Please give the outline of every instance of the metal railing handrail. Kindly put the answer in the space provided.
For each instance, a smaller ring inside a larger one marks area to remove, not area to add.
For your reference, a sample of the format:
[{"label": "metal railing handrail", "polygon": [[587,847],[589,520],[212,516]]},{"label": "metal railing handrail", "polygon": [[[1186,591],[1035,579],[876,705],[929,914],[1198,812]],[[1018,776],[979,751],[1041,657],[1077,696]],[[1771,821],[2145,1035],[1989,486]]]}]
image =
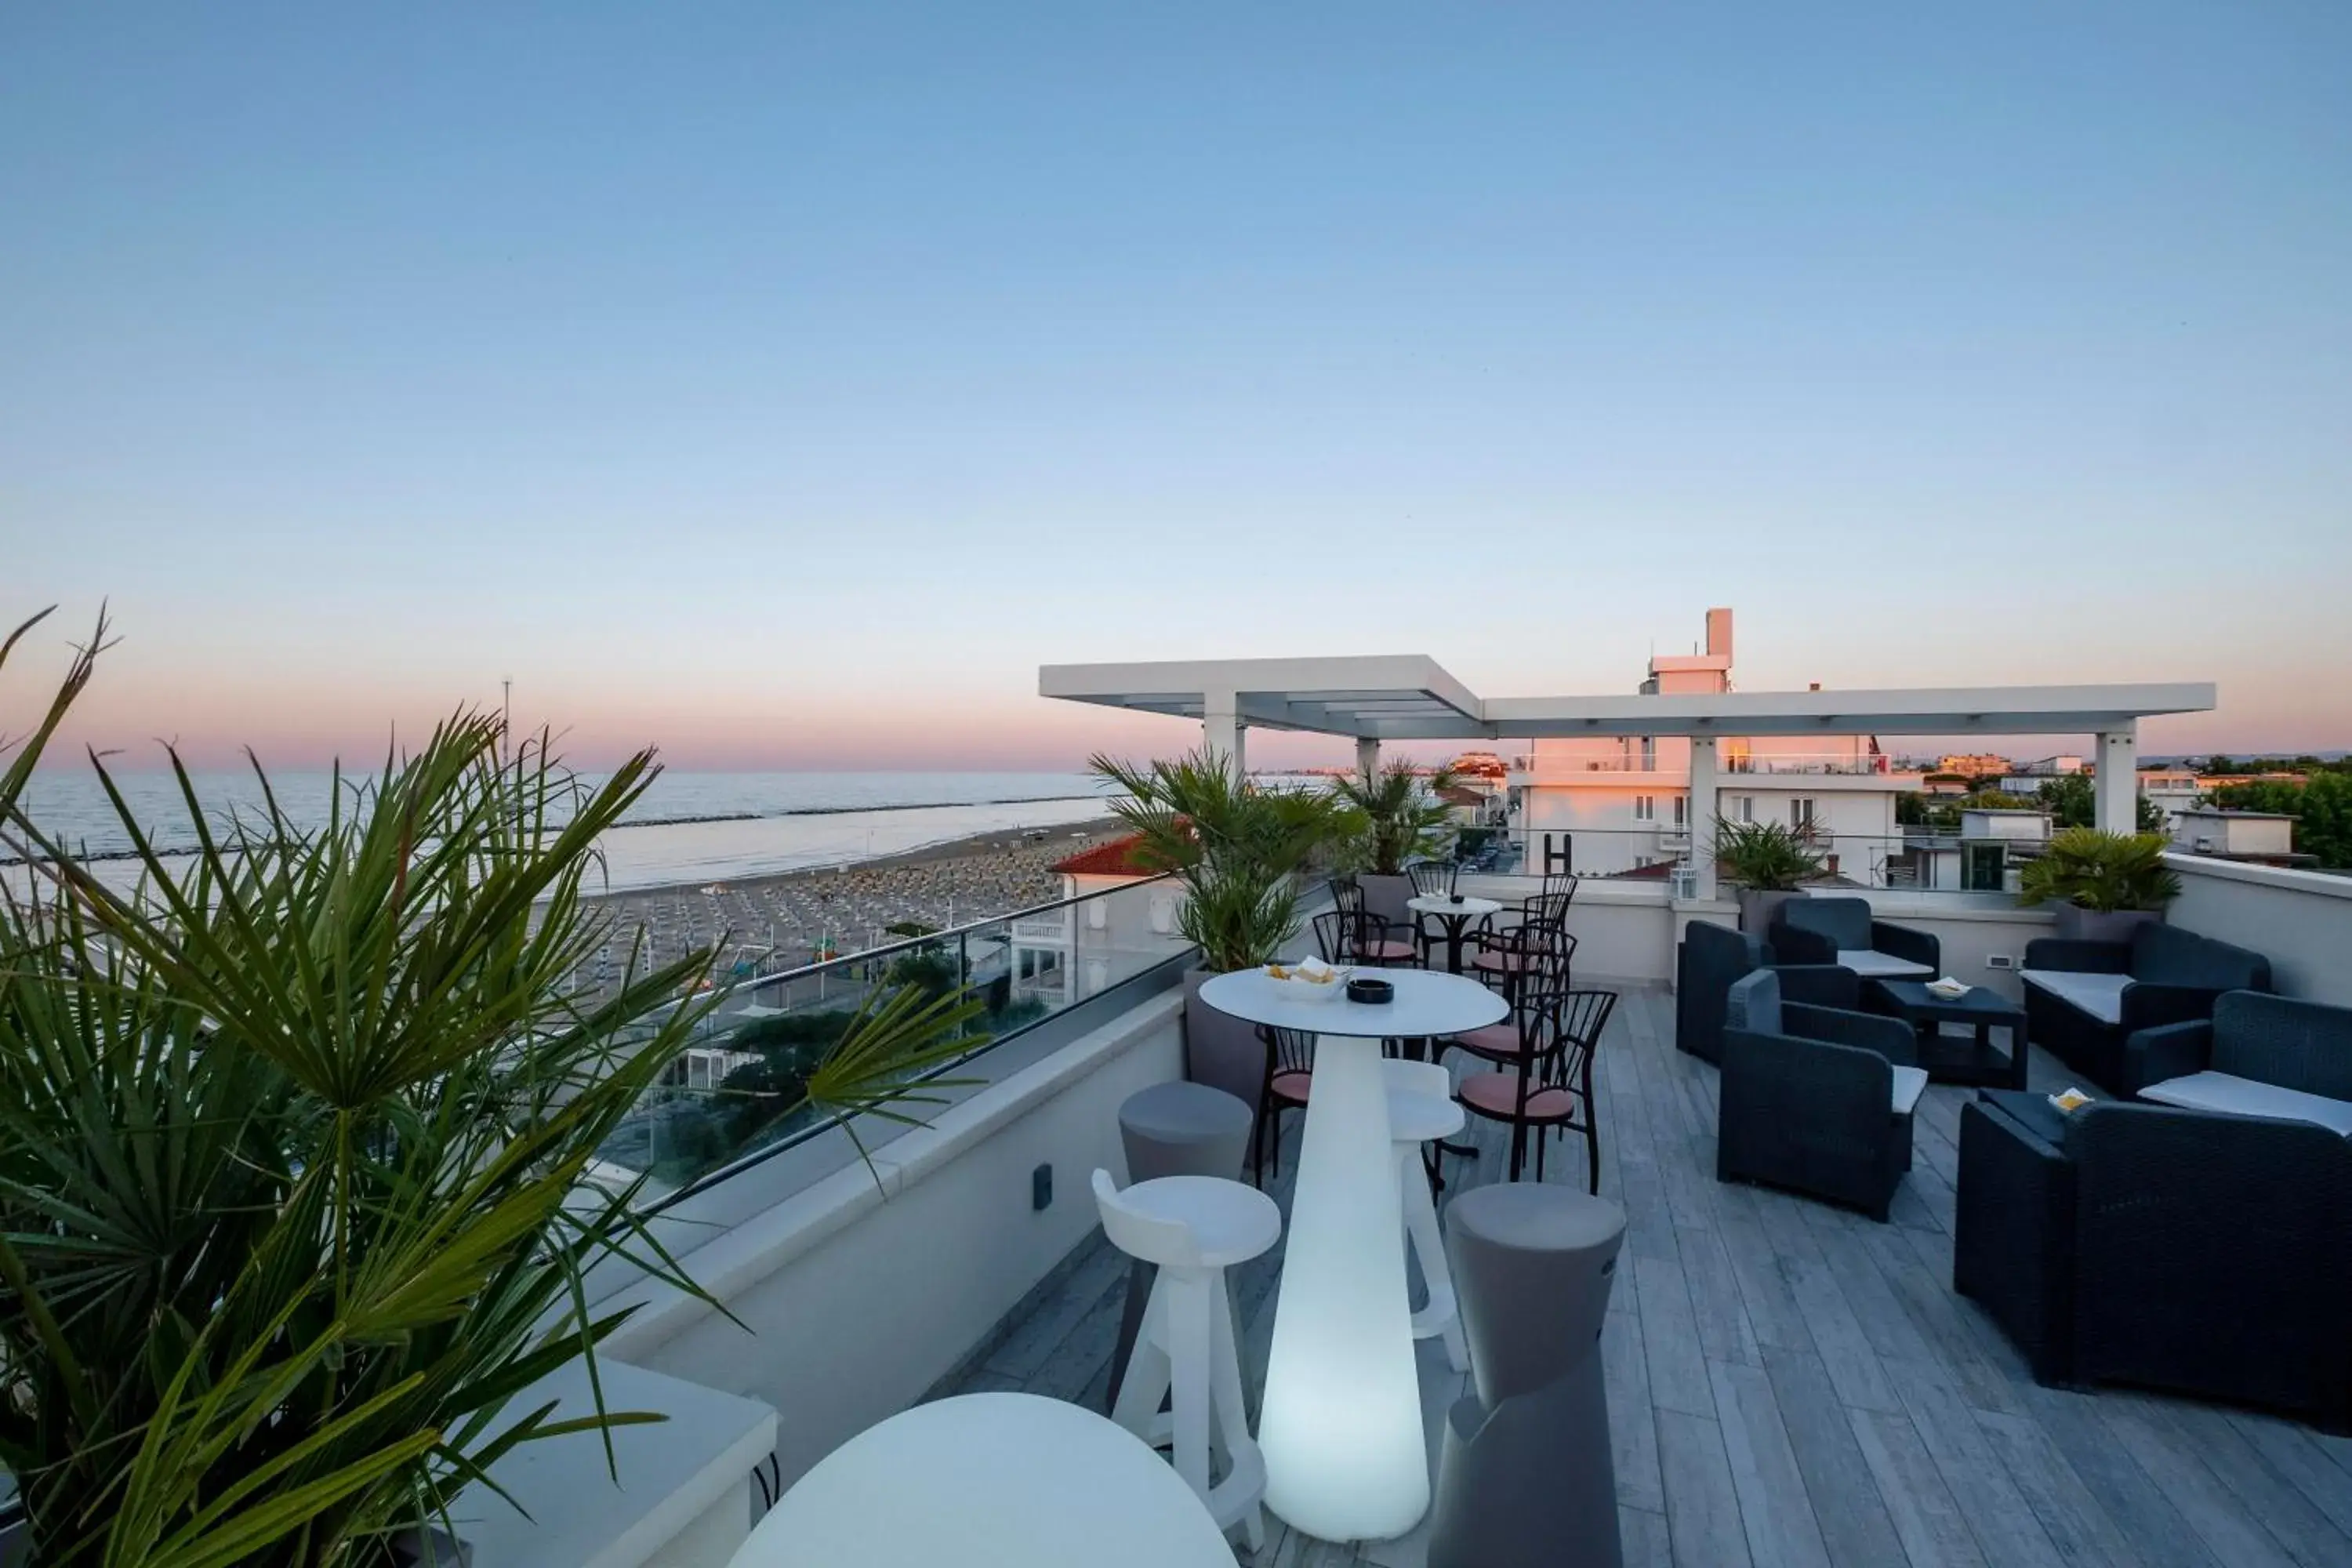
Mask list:
[{"label": "metal railing handrail", "polygon": [[751,991],[790,983],[849,965],[869,963],[927,946],[966,938],[987,928],[1029,919],[1122,893],[1134,888],[1176,879],[1175,872],[1161,872],[1115,886],[988,916],[969,922],[784,970],[740,979],[730,989]]}]

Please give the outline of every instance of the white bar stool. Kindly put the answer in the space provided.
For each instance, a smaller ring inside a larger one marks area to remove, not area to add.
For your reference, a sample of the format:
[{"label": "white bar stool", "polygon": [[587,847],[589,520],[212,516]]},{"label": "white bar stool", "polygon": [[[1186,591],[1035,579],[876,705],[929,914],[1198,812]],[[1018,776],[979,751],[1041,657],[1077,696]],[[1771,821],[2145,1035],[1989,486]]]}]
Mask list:
[{"label": "white bar stool", "polygon": [[1424,1143],[1451,1137],[1464,1129],[1466,1116],[1453,1096],[1450,1071],[1441,1063],[1384,1058],[1381,1065],[1387,1091],[1391,1135],[1406,1236],[1424,1284],[1426,1300],[1412,1320],[1414,1338],[1443,1337],[1449,1362],[1456,1372],[1467,1372],[1470,1364],[1450,1269],[1423,1152]]},{"label": "white bar stool", "polygon": [[[1263,1545],[1262,1500],[1267,1473],[1258,1446],[1250,1436],[1225,1268],[1265,1253],[1281,1237],[1281,1213],[1272,1197],[1239,1182],[1202,1176],[1166,1176],[1118,1189],[1108,1171],[1097,1169],[1092,1184],[1107,1236],[1124,1253],[1158,1269],[1111,1419],[1154,1447],[1172,1445],[1174,1468],[1225,1531],[1239,1525],[1252,1552]],[[1211,1485],[1212,1457],[1223,1459],[1223,1478]]]}]

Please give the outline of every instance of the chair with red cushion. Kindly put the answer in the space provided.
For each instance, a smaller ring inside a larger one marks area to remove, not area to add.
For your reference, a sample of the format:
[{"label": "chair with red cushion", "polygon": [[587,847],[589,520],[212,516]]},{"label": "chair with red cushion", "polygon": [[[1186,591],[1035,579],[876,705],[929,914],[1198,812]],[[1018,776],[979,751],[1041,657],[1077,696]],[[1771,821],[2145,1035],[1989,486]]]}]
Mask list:
[{"label": "chair with red cushion", "polygon": [[1507,930],[1472,933],[1476,948],[1468,966],[1480,981],[1501,990],[1507,999],[1516,1000],[1523,990],[1556,989],[1566,986],[1576,940],[1559,922],[1532,921]]},{"label": "chair with red cushion", "polygon": [[1280,1114],[1287,1110],[1305,1110],[1310,1093],[1316,1037],[1311,1032],[1261,1025],[1257,1032],[1266,1047],[1266,1064],[1254,1139],[1253,1184],[1263,1188],[1266,1173],[1268,1143],[1273,1144],[1275,1173],[1278,1176],[1279,1158]]},{"label": "chair with red cushion", "polygon": [[1457,1099],[1469,1112],[1512,1127],[1511,1181],[1520,1178],[1528,1132],[1536,1132],[1536,1179],[1543,1180],[1546,1142],[1553,1132],[1580,1131],[1588,1139],[1589,1190],[1597,1194],[1599,1168],[1598,1135],[1592,1089],[1592,1062],[1617,996],[1612,991],[1558,989],[1536,993],[1527,1010],[1532,1020],[1525,1046],[1509,1069],[1471,1075],[1457,1087]]},{"label": "chair with red cushion", "polygon": [[[1345,962],[1379,966],[1408,965],[1419,963],[1420,952],[1408,927],[1368,911],[1361,886],[1351,878],[1340,878],[1330,884],[1336,907],[1339,953],[1326,953],[1329,962]],[[1316,921],[1319,942],[1324,928],[1322,916]]]}]

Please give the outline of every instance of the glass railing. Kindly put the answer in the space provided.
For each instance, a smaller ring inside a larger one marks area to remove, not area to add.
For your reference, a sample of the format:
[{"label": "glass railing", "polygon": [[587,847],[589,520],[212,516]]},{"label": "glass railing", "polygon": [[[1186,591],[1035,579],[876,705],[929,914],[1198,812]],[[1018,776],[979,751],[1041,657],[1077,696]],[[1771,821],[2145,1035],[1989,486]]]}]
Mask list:
[{"label": "glass railing", "polygon": [[[1885,755],[1856,754],[1851,752],[1748,753],[1725,749],[1718,754],[1718,775],[1874,776],[1909,777],[1914,773]],[[1688,752],[1678,746],[1670,753],[1664,751],[1646,755],[1638,751],[1611,755],[1535,756],[1514,759],[1510,775],[1518,783],[1569,779],[1589,774],[1657,773],[1686,778],[1688,772]]]},{"label": "glass railing", "polygon": [[1183,887],[1171,877],[1142,880],[897,942],[825,962],[777,972],[727,974],[690,1042],[599,1152],[612,1179],[646,1177],[646,1199],[657,1206],[743,1163],[787,1147],[831,1124],[829,1118],[803,1102],[808,1078],[869,1003],[905,986],[939,997],[964,992],[982,1010],[966,1027],[971,1047],[927,1076],[970,1078],[975,1059],[1013,1037],[1191,950],[1176,928]]},{"label": "glass railing", "polygon": [[[1800,829],[1804,847],[1822,863],[1818,882],[1865,889],[1902,889],[1925,892],[2014,892],[2020,867],[2041,848],[2037,841],[1969,839],[1939,828],[1903,826],[1878,832],[1838,831],[1818,818]],[[1528,826],[1523,819],[1507,831],[1514,848],[1510,868],[1532,875],[1548,865],[1564,865],[1579,876],[1655,883],[1674,889],[1686,885],[1676,878],[1706,846],[1706,834],[1695,840],[1691,825],[1668,819],[1605,827]]]}]

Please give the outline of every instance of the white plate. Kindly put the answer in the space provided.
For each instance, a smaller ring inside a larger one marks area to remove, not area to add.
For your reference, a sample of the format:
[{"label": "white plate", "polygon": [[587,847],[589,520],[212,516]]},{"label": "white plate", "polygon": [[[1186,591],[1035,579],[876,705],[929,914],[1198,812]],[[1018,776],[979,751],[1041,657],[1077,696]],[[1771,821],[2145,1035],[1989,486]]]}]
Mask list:
[{"label": "white plate", "polygon": [[1344,996],[1350,970],[1339,967],[1328,982],[1319,983],[1294,978],[1277,978],[1261,969],[1267,984],[1277,994],[1289,1001],[1317,1004],[1332,1002]]}]

